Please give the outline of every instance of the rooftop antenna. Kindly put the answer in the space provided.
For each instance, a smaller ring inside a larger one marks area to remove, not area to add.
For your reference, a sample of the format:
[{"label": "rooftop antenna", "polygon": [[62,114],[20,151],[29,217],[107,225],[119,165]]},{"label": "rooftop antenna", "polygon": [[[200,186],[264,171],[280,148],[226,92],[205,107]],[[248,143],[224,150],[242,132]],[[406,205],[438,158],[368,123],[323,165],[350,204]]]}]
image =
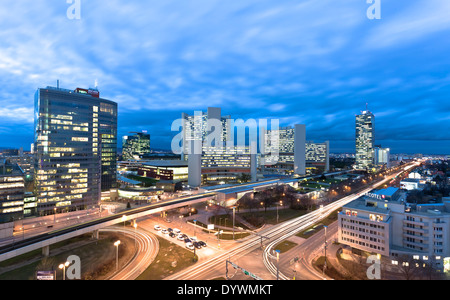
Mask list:
[{"label": "rooftop antenna", "polygon": [[57,81],[57,87],[59,90],[59,78]]}]

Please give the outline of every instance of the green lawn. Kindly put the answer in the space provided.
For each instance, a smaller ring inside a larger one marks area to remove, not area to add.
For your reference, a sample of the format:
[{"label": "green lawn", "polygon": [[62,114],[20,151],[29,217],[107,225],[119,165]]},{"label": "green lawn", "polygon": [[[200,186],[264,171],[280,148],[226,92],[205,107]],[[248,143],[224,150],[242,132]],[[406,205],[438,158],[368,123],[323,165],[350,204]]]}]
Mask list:
[{"label": "green lawn", "polygon": [[[50,257],[44,258],[39,250],[20,256],[2,263],[2,267],[6,268],[12,266],[17,266],[13,270],[0,274],[0,280],[34,280],[36,271],[47,271],[56,270],[57,281],[62,279],[62,271],[58,268],[59,264],[65,262],[68,257],[72,255],[79,256],[81,261],[81,273],[82,279],[102,279],[110,273],[114,271],[115,263],[116,251],[113,244],[119,237],[122,243],[119,252],[119,257],[126,261],[131,255],[131,251],[125,248],[127,244],[134,246],[134,241],[130,238],[113,234],[105,234],[101,233],[98,241],[91,239],[91,235],[85,235],[50,246]],[[52,252],[59,253],[52,256]]]},{"label": "green lawn", "polygon": [[281,242],[274,247],[274,249],[279,250],[280,250],[281,253],[284,253],[288,251],[296,246],[297,246],[297,244],[293,242],[286,240]]},{"label": "green lawn", "polygon": [[[244,218],[248,222],[252,224],[253,226],[258,227],[262,226],[264,224],[270,224],[277,225],[277,210],[267,210],[266,212],[262,211],[249,212],[245,213],[241,213],[240,216]],[[308,211],[302,210],[296,210],[288,208],[284,209],[278,209],[278,224],[288,220],[299,217],[309,212]]]},{"label": "green lawn", "polygon": [[160,246],[158,255],[153,262],[136,280],[161,280],[168,276],[180,271],[191,266],[195,264],[194,256],[193,251],[183,248],[163,238],[157,237],[159,241]]},{"label": "green lawn", "polygon": [[334,222],[338,220],[338,214],[339,210],[337,210],[333,212],[320,222],[316,224],[312,225],[303,231],[297,234],[296,236],[298,236],[302,238],[307,238],[322,230],[324,226],[328,226]]}]

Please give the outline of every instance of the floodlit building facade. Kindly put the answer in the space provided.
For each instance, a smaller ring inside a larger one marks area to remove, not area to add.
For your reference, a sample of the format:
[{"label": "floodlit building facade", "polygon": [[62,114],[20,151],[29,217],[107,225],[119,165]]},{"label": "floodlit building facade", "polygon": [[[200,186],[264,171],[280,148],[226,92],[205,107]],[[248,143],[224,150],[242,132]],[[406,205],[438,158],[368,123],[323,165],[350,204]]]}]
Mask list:
[{"label": "floodlit building facade", "polygon": [[69,90],[60,88],[48,87],[38,89],[35,95],[35,135],[34,150],[35,194],[37,198],[38,213],[42,215],[86,209],[96,207],[99,203],[103,192],[103,196],[108,198],[117,193],[116,163],[117,149],[117,103],[101,98],[98,90],[84,89]]}]

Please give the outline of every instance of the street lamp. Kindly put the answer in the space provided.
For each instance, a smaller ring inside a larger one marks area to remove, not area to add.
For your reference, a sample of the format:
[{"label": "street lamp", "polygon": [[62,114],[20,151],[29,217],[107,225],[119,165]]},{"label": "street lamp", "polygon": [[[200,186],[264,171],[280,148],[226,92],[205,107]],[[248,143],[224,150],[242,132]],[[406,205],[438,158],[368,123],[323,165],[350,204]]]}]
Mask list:
[{"label": "street lamp", "polygon": [[279,256],[281,251],[279,250],[275,250],[276,254],[277,262],[277,280],[279,280]]},{"label": "street lamp", "polygon": [[278,208],[279,204],[281,206],[282,205],[282,201],[280,201],[278,206],[278,203],[276,207],[277,207],[277,225],[279,221],[279,215]]},{"label": "street lamp", "polygon": [[68,262],[63,263],[65,264],[61,264],[58,266],[60,267],[58,268],[63,270],[63,280],[65,280],[66,267],[67,267],[71,264]]},{"label": "street lamp", "polygon": [[136,242],[137,244],[136,239],[136,233],[137,225],[136,220],[133,225],[133,226],[135,230],[134,231],[135,235],[134,233],[135,241],[135,249],[136,247]]},{"label": "street lamp", "polygon": [[231,207],[233,208],[233,240],[235,240],[235,212],[236,206]]},{"label": "street lamp", "polygon": [[218,247],[220,250],[220,234],[224,233],[223,232],[223,230],[220,230],[216,233],[214,234],[218,236]]},{"label": "street lamp", "polygon": [[114,245],[116,248],[116,270],[117,272],[119,267],[118,258],[118,248],[121,243],[121,241],[119,240],[115,242]]},{"label": "street lamp", "polygon": [[325,260],[324,264],[323,273],[324,275],[324,272],[327,266],[327,252],[326,254],[327,248],[327,228],[329,227],[324,225],[325,233],[325,241],[324,246],[325,256]]}]

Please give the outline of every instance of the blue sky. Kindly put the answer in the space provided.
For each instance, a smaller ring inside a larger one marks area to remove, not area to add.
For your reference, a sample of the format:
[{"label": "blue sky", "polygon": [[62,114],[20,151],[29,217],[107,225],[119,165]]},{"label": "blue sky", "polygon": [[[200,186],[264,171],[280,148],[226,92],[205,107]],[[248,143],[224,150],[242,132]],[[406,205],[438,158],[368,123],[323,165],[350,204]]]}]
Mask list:
[{"label": "blue sky", "polygon": [[173,135],[169,125],[184,112],[191,113],[211,106],[222,107],[223,114],[230,114],[234,118],[278,118],[282,125],[307,124],[307,139],[318,141],[330,140],[332,152],[354,151],[354,118],[369,102],[369,108],[376,116],[376,143],[391,148],[393,152],[418,152],[450,154],[450,16],[450,0],[423,0],[405,1],[381,0],[381,20],[368,20],[366,12],[370,5],[364,0],[269,0],[184,0],[132,1],[116,0],[81,0],[81,20],[70,20],[66,12],[70,5],[64,0],[1,0],[0,8],[0,147],[28,147],[33,139],[33,102],[36,88],[55,85],[58,78],[63,88],[90,87],[97,79],[101,97],[119,102],[119,136],[132,131],[147,130],[152,136],[152,147],[169,148]]}]

